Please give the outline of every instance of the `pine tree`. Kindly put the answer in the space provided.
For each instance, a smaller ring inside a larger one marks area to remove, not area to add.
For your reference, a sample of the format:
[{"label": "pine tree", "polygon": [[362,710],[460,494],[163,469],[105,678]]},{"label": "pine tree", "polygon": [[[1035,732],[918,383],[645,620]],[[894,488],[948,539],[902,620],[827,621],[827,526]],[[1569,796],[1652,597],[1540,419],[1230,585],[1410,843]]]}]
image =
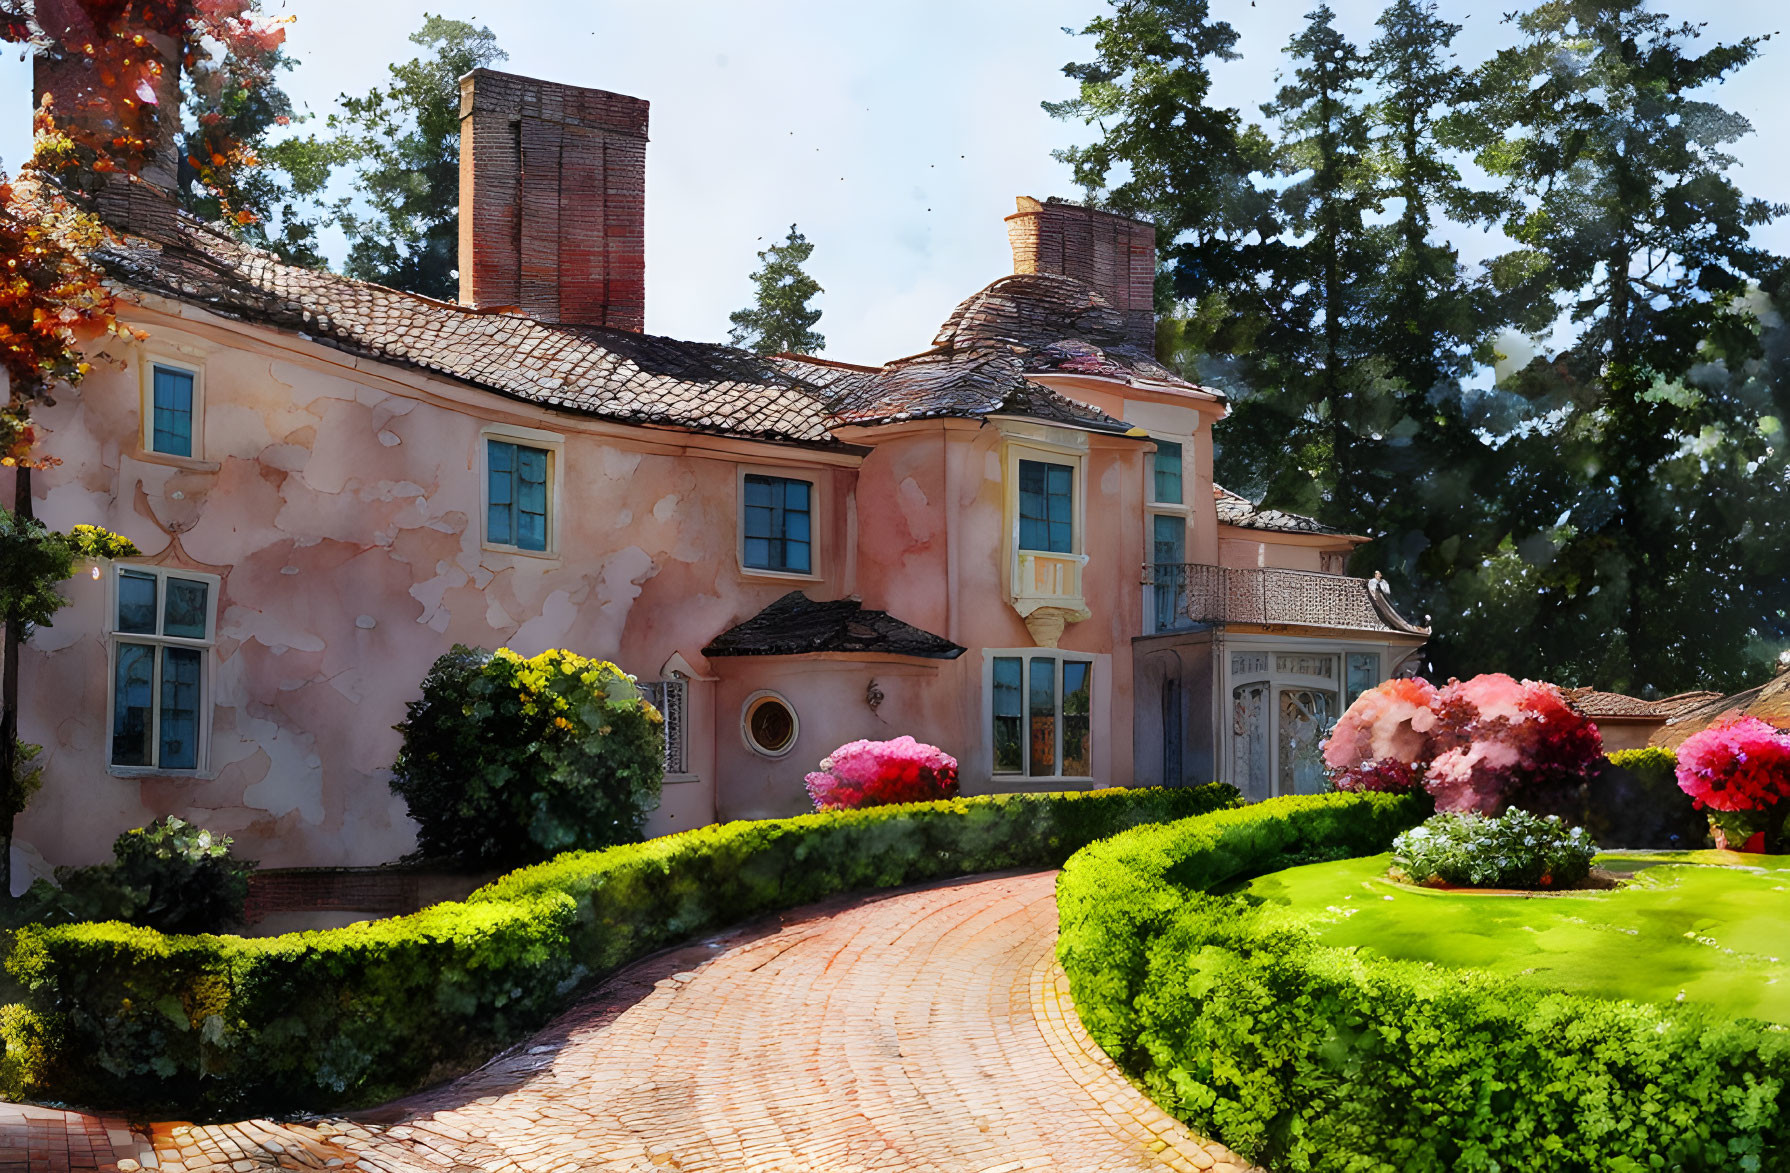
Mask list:
[{"label": "pine tree", "polygon": [[[1512,384],[1531,404],[1532,424],[1512,441],[1546,511],[1513,501],[1516,546],[1538,570],[1545,597],[1530,637],[1547,658],[1537,668],[1626,690],[1675,689],[1730,679],[1762,611],[1784,607],[1782,578],[1770,597],[1732,608],[1717,608],[1707,569],[1728,575],[1754,555],[1743,528],[1714,518],[1703,499],[1707,469],[1744,466],[1744,449],[1707,450],[1735,438],[1716,424],[1719,379],[1706,366],[1717,355],[1728,372],[1753,361],[1761,342],[1751,282],[1776,290],[1783,265],[1751,241],[1751,232],[1784,210],[1744,195],[1728,174],[1734,161],[1725,148],[1751,131],[1746,119],[1698,95],[1756,57],[1760,37],[1694,51],[1699,30],[1632,0],[1552,0],[1512,19],[1524,40],[1490,60],[1478,77],[1479,164],[1509,189],[1504,230],[1520,247],[1495,261],[1491,270],[1533,331],[1550,329],[1562,301],[1577,331],[1576,342],[1552,359],[1538,360]],[[1767,426],[1755,408],[1753,415],[1741,433]]]},{"label": "pine tree", "polygon": [[757,253],[761,266],[751,277],[756,289],[753,306],[730,313],[731,330],[729,336],[730,344],[764,355],[781,353],[816,354],[825,348],[824,336],[813,330],[823,311],[809,307],[808,301],[825,290],[801,268],[811,257],[814,247],[792,224],[785,240]]},{"label": "pine tree", "polygon": [[[1098,128],[1099,137],[1087,145],[1054,151],[1052,156],[1069,165],[1091,204],[1154,220],[1165,279],[1158,284],[1164,295],[1197,304],[1243,285],[1259,267],[1255,245],[1278,234],[1273,201],[1250,182],[1250,172],[1265,167],[1270,147],[1258,129],[1243,127],[1237,109],[1211,105],[1209,62],[1236,60],[1237,33],[1227,22],[1211,20],[1209,0],[1124,0],[1080,30],[1094,41],[1093,60],[1066,65],[1062,71],[1080,84],[1076,98],[1042,104],[1053,117]],[[1246,337],[1255,318],[1216,307],[1203,315],[1200,342],[1230,347],[1233,337]],[[1123,171],[1122,181],[1108,187],[1115,171]]]},{"label": "pine tree", "polygon": [[1259,251],[1264,267],[1252,281],[1236,283],[1229,294],[1233,305],[1253,300],[1251,285],[1260,287],[1261,324],[1245,353],[1251,389],[1239,397],[1219,449],[1219,476],[1228,484],[1259,485],[1269,500],[1354,528],[1362,515],[1359,437],[1369,435],[1386,397],[1384,365],[1375,359],[1370,323],[1364,320],[1359,276],[1377,267],[1381,258],[1370,249],[1367,216],[1379,208],[1380,197],[1369,151],[1369,126],[1363,90],[1368,74],[1364,57],[1335,27],[1332,9],[1320,4],[1285,49],[1295,67],[1264,111],[1282,130],[1273,172],[1288,181],[1278,196],[1280,234]]},{"label": "pine tree", "polygon": [[429,14],[410,42],[431,52],[389,67],[392,83],[357,97],[341,96],[342,111],[327,120],[333,136],[313,142],[309,157],[319,166],[346,166],[353,171],[356,196],[336,201],[332,210],[352,245],[344,268],[347,275],[446,300],[458,297],[457,265],[459,184],[460,76],[507,59],[488,28]]}]

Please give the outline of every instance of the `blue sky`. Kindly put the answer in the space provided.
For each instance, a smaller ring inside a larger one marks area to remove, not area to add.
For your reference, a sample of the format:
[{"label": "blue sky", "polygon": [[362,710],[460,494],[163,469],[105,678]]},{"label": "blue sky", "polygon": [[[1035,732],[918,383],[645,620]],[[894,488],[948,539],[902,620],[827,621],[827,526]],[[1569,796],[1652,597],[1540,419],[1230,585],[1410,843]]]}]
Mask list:
[{"label": "blue sky", "polygon": [[[288,44],[301,65],[286,84],[297,103],[323,115],[342,91],[357,93],[383,81],[386,63],[415,55],[406,38],[429,10],[490,25],[508,54],[507,70],[641,96],[653,103],[648,175],[648,330],[687,338],[723,340],[729,311],[746,303],[755,254],[796,222],[817,246],[810,269],[828,291],[818,300],[829,358],[878,362],[922,349],[955,303],[1011,269],[1003,222],[1017,195],[1077,195],[1049,151],[1082,133],[1043,114],[1038,102],[1073,92],[1059,68],[1086,51],[1062,26],[1080,27],[1105,6],[1097,0],[912,0],[884,6],[821,0],[604,0],[514,0],[504,5],[398,0],[263,0],[268,10],[296,14]],[[1790,97],[1790,42],[1778,37],[1721,95],[1764,132],[1739,145],[1742,185],[1756,195],[1790,203],[1790,163],[1773,143]],[[1243,60],[1215,68],[1216,97],[1253,117],[1274,89],[1281,49],[1311,5],[1309,0],[1215,0],[1214,11],[1240,32]],[[1785,10],[1769,0],[1681,3],[1667,10],[1708,23],[1711,38],[1773,32]],[[14,56],[0,64],[0,160],[22,158],[29,133],[29,69]],[[1457,45],[1468,62],[1510,40],[1499,16],[1518,1],[1444,2],[1444,12],[1467,27]],[[1371,37],[1379,3],[1333,0],[1342,27],[1362,42]],[[1459,241],[1468,256],[1484,255],[1492,244],[1476,231]],[[1766,243],[1790,252],[1790,222],[1765,233]]]}]

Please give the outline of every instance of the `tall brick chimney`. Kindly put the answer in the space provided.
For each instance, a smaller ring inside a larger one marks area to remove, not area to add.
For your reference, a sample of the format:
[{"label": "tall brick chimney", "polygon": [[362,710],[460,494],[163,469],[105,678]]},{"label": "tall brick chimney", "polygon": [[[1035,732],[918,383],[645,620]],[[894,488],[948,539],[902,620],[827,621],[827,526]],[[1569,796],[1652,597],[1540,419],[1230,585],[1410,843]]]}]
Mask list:
[{"label": "tall brick chimney", "polygon": [[1092,286],[1125,316],[1127,339],[1147,353],[1155,353],[1154,285],[1156,265],[1155,226],[1148,222],[1061,201],[1054,197],[1046,201],[1020,195],[1016,213],[1006,218],[1016,274],[1048,273],[1075,278]]},{"label": "tall brick chimney", "polygon": [[[163,67],[153,81],[154,134],[135,178],[119,173],[88,171],[81,187],[93,194],[96,213],[113,228],[153,235],[172,229],[176,216],[180,111],[181,51],[173,37],[145,30],[142,36]],[[110,142],[116,132],[115,96],[98,83],[91,59],[78,52],[59,53],[52,50],[33,57],[33,105],[47,93],[53,95],[52,114],[60,126],[83,132],[102,142]],[[101,35],[81,0],[35,0],[34,21],[56,43],[75,46],[99,40]]]},{"label": "tall brick chimney", "polygon": [[512,306],[544,321],[608,326],[638,332],[644,328],[644,185],[649,103],[638,98],[480,69],[461,78],[459,253],[460,302],[479,307]]}]

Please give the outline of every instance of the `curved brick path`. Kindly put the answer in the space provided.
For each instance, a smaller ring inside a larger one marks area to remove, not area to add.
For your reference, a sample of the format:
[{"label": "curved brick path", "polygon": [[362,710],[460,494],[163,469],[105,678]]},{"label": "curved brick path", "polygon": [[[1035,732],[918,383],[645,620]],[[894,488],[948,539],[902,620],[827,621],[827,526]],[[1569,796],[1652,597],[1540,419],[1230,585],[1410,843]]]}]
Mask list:
[{"label": "curved brick path", "polygon": [[1054,873],[1001,876],[818,905],[641,962],[617,975],[535,1038],[453,1084],[351,1118],[133,1130],[120,1121],[0,1104],[0,1170],[158,1167],[168,1170],[343,1168],[441,1173],[699,1170],[852,1173],[859,1171],[1204,1170],[1239,1173],[1246,1163],[1220,1146],[1202,1144],[1130,1085],[1081,1031],[1052,953],[1055,935]]}]

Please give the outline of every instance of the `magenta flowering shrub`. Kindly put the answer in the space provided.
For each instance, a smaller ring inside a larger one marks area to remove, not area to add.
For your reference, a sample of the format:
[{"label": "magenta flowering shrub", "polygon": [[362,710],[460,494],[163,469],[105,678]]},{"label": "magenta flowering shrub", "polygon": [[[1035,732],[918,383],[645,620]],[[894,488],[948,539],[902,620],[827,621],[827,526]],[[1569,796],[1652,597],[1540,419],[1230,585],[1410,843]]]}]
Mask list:
[{"label": "magenta flowering shrub", "polygon": [[1739,716],[1719,722],[1687,738],[1677,750],[1677,777],[1680,788],[1702,809],[1724,812],[1764,812],[1790,794],[1790,734],[1754,716]]},{"label": "magenta flowering shrub", "polygon": [[1513,804],[1534,814],[1556,813],[1576,805],[1577,789],[1588,780],[1603,755],[1602,737],[1595,724],[1572,706],[1558,687],[1538,681],[1517,681],[1503,674],[1485,674],[1466,681],[1453,680],[1435,696],[1436,724],[1432,732],[1433,755],[1425,773],[1425,787],[1435,798],[1438,811],[1500,814]]},{"label": "magenta flowering shrub", "polygon": [[1576,806],[1577,791],[1602,757],[1602,739],[1594,723],[1575,709],[1557,687],[1541,682],[1516,680],[1503,674],[1485,674],[1466,681],[1452,680],[1440,690],[1420,679],[1388,681],[1360,696],[1336,725],[1323,752],[1338,789],[1407,791],[1420,783],[1435,798],[1438,811],[1497,815],[1513,805],[1537,814],[1561,813]]},{"label": "magenta flowering shrub", "polygon": [[1393,678],[1362,694],[1338,721],[1324,747],[1324,759],[1339,790],[1408,791],[1418,785],[1420,764],[1427,759],[1431,731],[1435,722],[1433,704],[1437,689],[1421,678]]},{"label": "magenta flowering shrub", "polygon": [[954,797],[958,790],[958,766],[955,759],[937,748],[905,735],[889,741],[860,740],[842,745],[820,762],[820,771],[806,774],[806,788],[817,810],[855,809],[890,804],[930,801]]}]

